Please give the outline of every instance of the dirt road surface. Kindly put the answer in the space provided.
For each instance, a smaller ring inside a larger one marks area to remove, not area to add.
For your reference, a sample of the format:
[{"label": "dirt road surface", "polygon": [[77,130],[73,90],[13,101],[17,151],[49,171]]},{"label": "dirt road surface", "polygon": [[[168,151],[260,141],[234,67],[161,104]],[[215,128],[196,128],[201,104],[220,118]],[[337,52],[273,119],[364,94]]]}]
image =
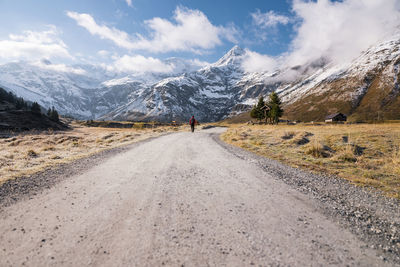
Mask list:
[{"label": "dirt road surface", "polygon": [[2,209],[0,220],[0,266],[209,266],[278,266],[322,266],[333,265],[384,266],[389,263],[382,261],[376,252],[351,233],[320,213],[314,200],[283,183],[252,163],[236,157],[217,143],[211,136],[224,131],[218,127],[193,133],[186,132],[167,135],[136,146],[129,150],[106,159],[98,166],[88,166],[86,171],[63,180],[52,187]]}]

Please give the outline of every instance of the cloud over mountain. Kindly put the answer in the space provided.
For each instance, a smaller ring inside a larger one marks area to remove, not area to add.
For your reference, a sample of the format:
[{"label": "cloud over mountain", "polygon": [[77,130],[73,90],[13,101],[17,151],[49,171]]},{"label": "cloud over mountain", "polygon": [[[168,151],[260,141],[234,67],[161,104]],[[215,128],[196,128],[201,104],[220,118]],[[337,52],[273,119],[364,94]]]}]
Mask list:
[{"label": "cloud over mountain", "polygon": [[329,0],[319,0],[316,2],[311,1],[295,0],[293,4],[293,11],[300,20],[297,30],[296,36],[292,42],[289,60],[290,64],[303,64],[308,61],[317,59],[323,56],[327,57],[338,62],[345,62],[351,60],[361,52],[382,39],[385,35],[390,34],[399,26],[400,20],[400,14],[398,1],[394,0],[346,0],[339,2],[332,2]]},{"label": "cloud over mountain", "polygon": [[144,21],[149,30],[149,36],[144,36],[140,34],[132,36],[125,32],[112,27],[98,24],[91,15],[83,13],[81,14],[76,12],[68,11],[67,15],[76,21],[78,25],[83,27],[89,31],[92,35],[96,35],[103,39],[107,39],[113,41],[117,46],[131,50],[141,50],[159,53],[173,51],[190,51],[200,53],[204,50],[211,49],[222,44],[222,38],[235,43],[238,32],[236,28],[232,25],[227,27],[213,25],[202,11],[181,7],[177,7],[174,13],[173,21],[157,17]]},{"label": "cloud over mountain", "polygon": [[[338,2],[333,2],[329,0],[308,1],[302,0],[294,0],[292,6],[293,17],[290,21],[298,21],[294,24],[295,30],[295,35],[290,44],[290,50],[280,56],[281,63],[291,66],[302,65],[323,58],[328,59],[337,63],[344,63],[348,62],[358,55],[361,51],[365,50],[379,41],[388,34],[392,34],[400,26],[400,6],[399,1],[393,0],[345,0]],[[274,59],[266,55],[258,55],[254,53],[249,55],[243,66],[247,71],[272,71],[277,64],[271,64]],[[274,12],[271,11],[266,13],[255,13],[251,14],[255,23],[264,27],[275,25],[278,23],[288,23],[290,19],[276,17]]]},{"label": "cloud over mountain", "polygon": [[73,12],[71,11],[67,11],[67,16],[75,20],[79,26],[83,27],[87,30],[93,35],[97,35],[102,39],[107,39],[112,41],[118,46],[128,49],[134,49],[134,43],[126,32],[119,30],[113,27],[111,28],[107,26],[103,25],[99,25],[90,14]]},{"label": "cloud over mountain", "polygon": [[255,11],[257,12],[251,13],[251,16],[254,24],[262,28],[276,27],[277,25],[281,24],[285,25],[289,23],[291,19],[287,16],[279,14],[272,10],[265,13],[260,12],[260,10]]},{"label": "cloud over mountain", "polygon": [[25,60],[39,60],[43,58],[72,58],[65,43],[59,38],[60,32],[54,25],[49,25],[47,30],[41,31],[24,31],[21,35],[13,34],[9,34],[9,38],[6,40],[0,40],[0,61]]},{"label": "cloud over mountain", "polygon": [[118,59],[117,59],[111,67],[109,67],[109,70],[120,72],[124,72],[143,73],[147,72],[164,73],[169,73],[173,71],[174,67],[172,64],[167,64],[158,59],[151,57],[145,57],[140,55],[132,56],[125,55]]}]

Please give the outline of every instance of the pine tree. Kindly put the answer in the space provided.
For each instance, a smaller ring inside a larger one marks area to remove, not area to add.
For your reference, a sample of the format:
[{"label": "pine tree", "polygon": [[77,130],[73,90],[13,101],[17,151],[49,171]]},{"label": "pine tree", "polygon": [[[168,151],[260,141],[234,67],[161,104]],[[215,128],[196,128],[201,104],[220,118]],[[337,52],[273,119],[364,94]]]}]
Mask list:
[{"label": "pine tree", "polygon": [[6,98],[8,102],[9,101],[10,103],[14,103],[14,105],[16,101],[16,97],[12,92],[8,92],[8,94]]},{"label": "pine tree", "polygon": [[40,106],[37,102],[33,102],[30,109],[31,109],[32,113],[39,115],[41,114],[41,110]]},{"label": "pine tree", "polygon": [[253,118],[255,118],[261,121],[261,119],[262,121],[265,117],[263,109],[265,105],[264,99],[261,95],[258,101],[257,105],[254,106],[250,113],[250,116]]},{"label": "pine tree", "polygon": [[257,105],[254,105],[251,111],[250,110],[250,114],[251,118],[258,118],[258,114]]},{"label": "pine tree", "polygon": [[24,108],[26,104],[26,103],[23,98],[20,97],[16,99],[15,104],[17,110],[19,110],[24,109]]},{"label": "pine tree", "polygon": [[270,108],[269,115],[273,124],[278,124],[279,120],[279,119],[283,114],[283,110],[281,107],[281,101],[278,95],[274,92],[272,92],[269,96],[270,99],[269,100],[268,104]]},{"label": "pine tree", "polygon": [[50,112],[50,119],[55,122],[59,122],[59,117],[58,113],[54,107],[55,106],[53,106]]},{"label": "pine tree", "polygon": [[48,115],[46,116],[50,118],[51,116],[51,110],[50,107],[47,111],[46,115]]},{"label": "pine tree", "polygon": [[11,103],[15,104],[15,101],[16,103],[17,98],[12,92],[8,92],[2,88],[0,88],[0,100],[4,100]]}]

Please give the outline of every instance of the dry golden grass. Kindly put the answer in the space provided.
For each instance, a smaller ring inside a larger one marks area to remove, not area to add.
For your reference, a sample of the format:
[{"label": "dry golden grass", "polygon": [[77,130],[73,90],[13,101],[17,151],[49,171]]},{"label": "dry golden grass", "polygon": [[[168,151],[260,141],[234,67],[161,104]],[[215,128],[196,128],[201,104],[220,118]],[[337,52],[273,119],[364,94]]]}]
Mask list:
[{"label": "dry golden grass", "polygon": [[385,192],[388,196],[400,198],[400,128],[399,124],[321,125],[251,125],[238,124],[230,125],[228,131],[222,135],[222,139],[226,142],[254,152],[260,155],[278,160],[295,167],[303,168],[317,172],[330,173],[349,180],[355,184],[377,188]]},{"label": "dry golden grass", "polygon": [[132,129],[109,128],[87,127],[77,124],[72,124],[73,130],[62,132],[53,132],[53,131],[37,133],[33,132],[22,133],[16,136],[5,139],[0,139],[0,185],[7,180],[23,176],[28,176],[40,171],[53,167],[59,164],[70,162],[99,152],[105,150],[133,143],[152,137],[158,136],[169,131],[189,130],[187,126],[186,128],[170,127],[160,127],[153,129],[131,128]]}]

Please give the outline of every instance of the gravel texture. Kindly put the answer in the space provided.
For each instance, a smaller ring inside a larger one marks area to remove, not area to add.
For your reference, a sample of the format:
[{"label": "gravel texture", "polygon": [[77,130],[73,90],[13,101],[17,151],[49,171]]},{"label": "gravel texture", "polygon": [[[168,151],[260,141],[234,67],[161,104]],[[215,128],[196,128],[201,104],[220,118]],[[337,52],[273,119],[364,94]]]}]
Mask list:
[{"label": "gravel texture", "polygon": [[102,151],[85,158],[82,158],[69,163],[61,164],[56,167],[39,172],[29,176],[9,180],[0,185],[0,211],[5,207],[9,206],[18,201],[24,199],[31,198],[41,192],[45,189],[49,189],[60,182],[70,177],[84,172],[89,168],[102,164],[105,160],[118,154],[129,150],[143,143],[150,141],[158,137],[154,137],[125,146],[118,147]]},{"label": "gravel texture", "polygon": [[400,264],[400,201],[397,199],[385,197],[378,191],[364,187],[356,186],[341,178],[330,175],[315,174],[285,165],[275,160],[263,157],[237,147],[227,144],[221,140],[218,135],[212,136],[216,142],[233,154],[242,159],[253,163],[262,168],[273,177],[282,181],[303,193],[318,201],[321,209],[323,213],[347,228],[365,242],[372,248],[376,249],[382,252],[384,260],[388,260],[393,263]]},{"label": "gravel texture", "polygon": [[343,180],[309,174],[225,144],[218,137],[224,129],[215,128],[206,130],[172,134],[100,153],[91,157],[27,178],[7,182],[0,188],[0,266],[80,266],[84,265],[103,266],[180,266],[184,265],[239,266],[325,266],[330,265],[347,266],[392,266],[399,263],[397,244],[389,238],[398,238],[399,209],[398,202],[350,185]]}]

